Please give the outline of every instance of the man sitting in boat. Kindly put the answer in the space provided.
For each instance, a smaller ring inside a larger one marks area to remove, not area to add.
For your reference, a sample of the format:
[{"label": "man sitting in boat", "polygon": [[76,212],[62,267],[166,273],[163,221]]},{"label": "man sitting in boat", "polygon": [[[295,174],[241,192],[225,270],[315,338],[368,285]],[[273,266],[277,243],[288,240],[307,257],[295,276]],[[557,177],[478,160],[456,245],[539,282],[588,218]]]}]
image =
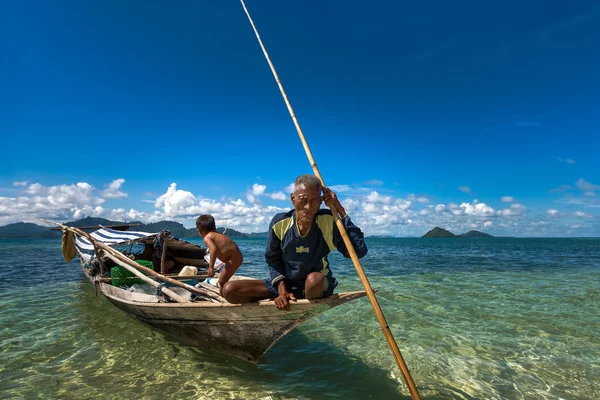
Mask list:
[{"label": "man sitting in boat", "polygon": [[330,210],[319,209],[323,200],[328,207],[334,206],[341,218],[359,259],[367,254],[363,231],[352,223],[334,192],[326,188],[322,188],[320,180],[312,174],[298,176],[294,183],[290,197],[295,210],[275,215],[270,224],[267,248],[265,256],[269,269],[270,277],[264,280],[238,280],[228,282],[223,288],[223,296],[231,303],[241,303],[273,298],[277,308],[289,310],[289,300],[300,298],[312,299],[330,296],[337,285],[337,281],[333,276],[326,256],[336,248],[346,259],[350,257]]}]

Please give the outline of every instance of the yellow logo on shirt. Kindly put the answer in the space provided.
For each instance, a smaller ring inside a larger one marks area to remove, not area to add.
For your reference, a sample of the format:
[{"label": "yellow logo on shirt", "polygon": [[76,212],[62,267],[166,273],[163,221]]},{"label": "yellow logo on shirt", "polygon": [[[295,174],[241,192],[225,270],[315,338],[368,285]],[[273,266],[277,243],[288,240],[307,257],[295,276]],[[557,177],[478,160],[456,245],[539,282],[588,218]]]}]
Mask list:
[{"label": "yellow logo on shirt", "polygon": [[296,252],[299,253],[307,253],[309,252],[309,248],[308,247],[300,246],[301,247],[296,247]]}]

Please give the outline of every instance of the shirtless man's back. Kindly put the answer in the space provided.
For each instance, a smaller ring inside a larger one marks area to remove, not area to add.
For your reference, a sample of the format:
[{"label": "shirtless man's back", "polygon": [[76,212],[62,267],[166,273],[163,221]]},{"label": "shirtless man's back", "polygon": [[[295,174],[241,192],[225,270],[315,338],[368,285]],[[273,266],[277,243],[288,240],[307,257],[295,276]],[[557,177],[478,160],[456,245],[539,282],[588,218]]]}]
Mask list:
[{"label": "shirtless man's back", "polygon": [[222,234],[215,231],[206,233],[203,237],[204,241],[210,252],[210,260],[208,270],[207,272],[208,276],[214,276],[214,265],[217,258],[224,262],[225,265],[219,277],[219,287],[222,287],[234,274],[243,262],[243,256],[237,244],[230,238],[223,234]]}]

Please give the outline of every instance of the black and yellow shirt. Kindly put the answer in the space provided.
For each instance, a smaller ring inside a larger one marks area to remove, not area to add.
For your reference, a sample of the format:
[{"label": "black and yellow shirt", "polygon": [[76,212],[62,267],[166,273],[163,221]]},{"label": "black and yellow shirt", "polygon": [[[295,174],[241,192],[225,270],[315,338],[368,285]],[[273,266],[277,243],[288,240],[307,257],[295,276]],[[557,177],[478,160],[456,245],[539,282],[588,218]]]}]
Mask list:
[{"label": "black and yellow shirt", "polygon": [[[306,235],[300,235],[297,223],[295,210],[275,215],[270,224],[267,248],[265,255],[266,261],[269,267],[270,278],[273,286],[283,278],[288,283],[303,285],[308,274],[314,272],[321,272],[327,276],[332,275],[327,258],[328,254],[337,248],[346,258],[350,257],[330,210],[320,209],[315,217],[314,221]],[[352,223],[349,216],[345,216],[342,221],[359,259],[367,254],[367,249],[362,231]]]}]

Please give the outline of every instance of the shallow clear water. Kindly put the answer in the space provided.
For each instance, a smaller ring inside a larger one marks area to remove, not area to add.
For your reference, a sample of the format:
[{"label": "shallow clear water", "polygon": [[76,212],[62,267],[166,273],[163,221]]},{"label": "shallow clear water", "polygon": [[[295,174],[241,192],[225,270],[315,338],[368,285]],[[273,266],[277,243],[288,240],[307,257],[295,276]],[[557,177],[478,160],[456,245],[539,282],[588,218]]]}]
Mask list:
[{"label": "shallow clear water", "polygon": [[[78,262],[63,263],[58,240],[30,240],[0,239],[0,398],[200,398],[223,399],[366,399],[408,398],[408,392],[367,298],[338,307],[300,326],[271,349],[258,365],[172,342],[116,309],[83,279]],[[600,239],[368,239],[369,253],[362,262],[401,351],[423,399],[600,399]],[[265,276],[264,240],[238,240],[246,260],[238,273],[259,278]],[[336,254],[329,260],[340,283],[338,291],[358,290],[362,287],[350,261]]]}]

